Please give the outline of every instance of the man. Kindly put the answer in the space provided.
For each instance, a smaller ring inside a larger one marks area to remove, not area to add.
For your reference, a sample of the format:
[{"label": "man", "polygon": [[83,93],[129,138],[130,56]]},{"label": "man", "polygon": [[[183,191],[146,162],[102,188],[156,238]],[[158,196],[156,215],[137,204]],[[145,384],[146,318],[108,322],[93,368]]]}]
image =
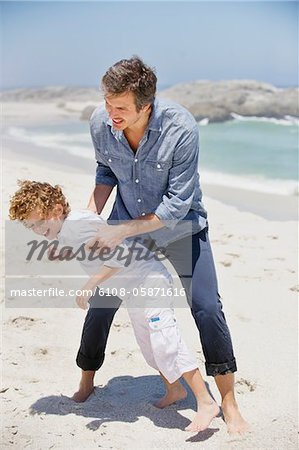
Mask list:
[{"label": "man", "polygon": [[[88,243],[92,247],[96,241],[102,246],[113,248],[127,238],[149,233],[152,237],[157,236],[165,247],[167,256],[177,272],[186,291],[196,325],[199,331],[208,375],[214,376],[222,398],[222,409],[229,433],[240,433],[248,428],[240,413],[234,395],[234,373],[237,369],[229,333],[218,292],[217,281],[208,234],[207,214],[203,206],[198,171],[199,139],[198,125],[191,114],[182,107],[155,99],[157,79],[153,70],[147,66],[136,56],[128,60],[122,60],[110,67],[102,79],[102,86],[105,97],[105,107],[100,107],[93,113],[90,124],[97,162],[96,185],[89,207],[100,214],[114,187],[118,186],[116,199],[110,216],[110,220],[127,221],[117,225],[107,225],[100,230],[97,238]],[[121,302],[115,297],[113,307],[90,307],[85,322],[77,362],[83,372],[79,390],[74,396],[75,401],[83,401],[92,393],[94,373],[103,364],[107,339],[114,315]],[[183,387],[178,380],[175,384],[166,383],[166,394],[160,403],[163,408],[186,395]],[[192,223],[192,230],[187,233],[183,223]],[[190,286],[190,273],[185,273],[187,266],[191,266],[192,282]]]}]

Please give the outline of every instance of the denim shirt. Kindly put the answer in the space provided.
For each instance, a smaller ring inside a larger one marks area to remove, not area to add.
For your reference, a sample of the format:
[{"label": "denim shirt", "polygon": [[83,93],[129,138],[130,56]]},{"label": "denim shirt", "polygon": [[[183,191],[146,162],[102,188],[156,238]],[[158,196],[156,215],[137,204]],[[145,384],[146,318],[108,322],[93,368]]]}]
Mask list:
[{"label": "denim shirt", "polygon": [[[114,129],[104,106],[97,107],[90,120],[90,128],[97,163],[96,178],[96,184],[104,184],[117,187],[116,199],[109,220],[130,220],[153,212],[163,223],[167,227],[151,233],[152,237],[164,244],[173,241],[190,233],[196,233],[206,226],[207,214],[202,203],[202,193],[200,187],[198,169],[199,147],[199,131],[197,123],[191,114],[184,108],[179,105],[162,100],[155,99],[148,125],[136,151],[132,150],[123,132]],[[191,229],[185,221],[191,221]]]}]

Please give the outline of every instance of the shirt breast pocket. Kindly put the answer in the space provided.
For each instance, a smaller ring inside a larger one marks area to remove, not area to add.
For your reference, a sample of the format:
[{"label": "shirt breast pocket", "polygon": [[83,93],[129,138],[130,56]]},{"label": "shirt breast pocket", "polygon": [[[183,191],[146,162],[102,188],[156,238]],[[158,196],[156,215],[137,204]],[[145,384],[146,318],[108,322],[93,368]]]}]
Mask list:
[{"label": "shirt breast pocket", "polygon": [[158,172],[162,172],[169,171],[170,167],[171,167],[172,163],[171,161],[153,160],[146,160],[146,164],[149,168],[151,171]]},{"label": "shirt breast pocket", "polygon": [[106,157],[107,164],[120,182],[125,181],[126,181],[132,176],[131,172],[130,167],[123,158],[119,155],[111,154],[107,154],[109,155],[105,155]]},{"label": "shirt breast pocket", "polygon": [[148,179],[161,189],[161,188],[165,189],[168,185],[169,173],[172,163],[171,161],[155,160],[146,160],[145,165],[145,172]]}]

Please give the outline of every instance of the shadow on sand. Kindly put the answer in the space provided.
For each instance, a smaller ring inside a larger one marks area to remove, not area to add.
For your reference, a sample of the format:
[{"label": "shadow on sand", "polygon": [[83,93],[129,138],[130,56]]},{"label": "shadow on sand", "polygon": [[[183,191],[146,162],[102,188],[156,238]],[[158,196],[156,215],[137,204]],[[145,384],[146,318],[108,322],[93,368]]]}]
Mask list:
[{"label": "shadow on sand", "polygon": [[[76,403],[68,397],[64,396],[50,396],[41,398],[31,405],[30,410],[30,415],[41,414],[66,415],[73,414],[88,418],[94,418],[85,426],[89,429],[95,431],[101,427],[105,423],[113,421],[131,423],[137,422],[139,417],[148,417],[156,427],[185,430],[183,429],[191,422],[179,413],[178,410],[191,409],[196,410],[196,402],[194,396],[186,385],[185,386],[188,391],[187,398],[164,409],[159,409],[152,405],[157,399],[164,395],[164,389],[163,384],[159,376],[143,376],[139,377],[125,376],[120,376],[111,379],[105,387],[96,387],[93,393],[84,403]],[[188,439],[189,442],[199,442],[209,439],[220,428],[208,428],[208,429]]]}]

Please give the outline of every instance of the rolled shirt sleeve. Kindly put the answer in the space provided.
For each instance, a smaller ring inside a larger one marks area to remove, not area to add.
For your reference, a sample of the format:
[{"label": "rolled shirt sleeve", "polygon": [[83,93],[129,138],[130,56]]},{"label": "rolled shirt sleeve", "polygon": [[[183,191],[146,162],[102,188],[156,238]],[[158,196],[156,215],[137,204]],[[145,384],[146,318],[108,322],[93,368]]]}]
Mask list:
[{"label": "rolled shirt sleeve", "polygon": [[156,209],[154,213],[164,224],[168,228],[173,229],[180,220],[184,219],[191,207],[196,185],[198,182],[198,169],[199,147],[199,131],[197,126],[184,132],[174,151],[173,164],[169,172],[169,177],[168,192],[163,195],[163,199]]},{"label": "rolled shirt sleeve", "polygon": [[116,177],[110,168],[98,160],[97,161],[96,176],[95,181],[96,185],[101,184],[110,185],[108,186],[113,186],[113,187],[117,185],[118,181]]},{"label": "rolled shirt sleeve", "polygon": [[118,181],[115,175],[111,169],[106,163],[102,157],[100,150],[99,152],[97,141],[94,136],[94,131],[92,125],[90,127],[90,132],[95,152],[97,164],[95,182],[96,186],[98,184],[102,184],[111,186],[115,187],[118,183]]}]

